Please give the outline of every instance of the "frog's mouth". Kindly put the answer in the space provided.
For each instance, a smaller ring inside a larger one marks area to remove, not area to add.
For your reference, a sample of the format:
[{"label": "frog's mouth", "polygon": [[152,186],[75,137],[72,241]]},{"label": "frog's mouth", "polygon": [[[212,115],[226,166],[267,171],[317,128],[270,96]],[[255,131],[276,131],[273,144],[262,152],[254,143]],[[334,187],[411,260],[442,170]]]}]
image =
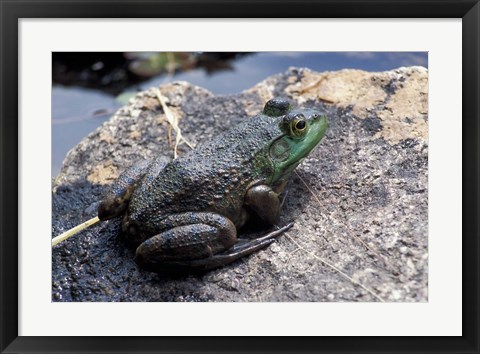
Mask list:
[{"label": "frog's mouth", "polygon": [[327,118],[325,115],[323,115],[316,117],[309,120],[309,131],[298,145],[297,143],[295,147],[298,151],[294,151],[295,156],[298,160],[303,159],[315,148],[324,136],[328,125]]}]

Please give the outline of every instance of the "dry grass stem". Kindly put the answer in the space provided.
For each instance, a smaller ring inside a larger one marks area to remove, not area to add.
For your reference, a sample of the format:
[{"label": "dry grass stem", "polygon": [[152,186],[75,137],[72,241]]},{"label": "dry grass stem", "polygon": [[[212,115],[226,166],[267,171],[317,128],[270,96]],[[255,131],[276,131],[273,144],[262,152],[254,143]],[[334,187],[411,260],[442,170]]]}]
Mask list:
[{"label": "dry grass stem", "polygon": [[[193,145],[190,143],[182,136],[180,127],[178,126],[179,121],[176,115],[170,110],[166,104],[165,99],[157,87],[156,94],[158,99],[161,105],[168,123],[169,123],[171,128],[175,131],[175,135],[174,156],[175,160],[178,156],[177,150],[179,143],[184,143],[193,149]],[[171,133],[169,133],[169,141],[171,138]]]},{"label": "dry grass stem", "polygon": [[76,234],[86,228],[90,226],[95,224],[101,220],[97,216],[93,218],[68,230],[60,235],[52,239],[52,247],[65,240]]}]

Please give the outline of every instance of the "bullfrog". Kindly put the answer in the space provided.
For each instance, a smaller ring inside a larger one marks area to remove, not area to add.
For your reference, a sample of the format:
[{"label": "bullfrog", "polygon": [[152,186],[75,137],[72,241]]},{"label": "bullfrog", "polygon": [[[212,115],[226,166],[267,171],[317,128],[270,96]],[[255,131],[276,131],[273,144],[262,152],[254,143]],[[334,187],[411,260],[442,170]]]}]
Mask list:
[{"label": "bullfrog", "polygon": [[167,163],[162,156],[150,162],[145,161],[125,171],[112,186],[99,205],[98,216],[101,221],[123,215],[122,232],[127,242],[136,247],[135,260],[142,268],[157,272],[188,272],[203,271],[225,265],[265,247],[274,241],[276,237],[294,224],[289,224],[264,236],[253,239],[237,238],[237,232],[252,216],[274,226],[278,219],[281,206],[280,194],[284,191],[289,175],[317,145],[324,135],[327,127],[327,117],[318,111],[305,108],[293,108],[287,100],[277,98],[267,102],[261,113],[203,143],[184,155]]}]

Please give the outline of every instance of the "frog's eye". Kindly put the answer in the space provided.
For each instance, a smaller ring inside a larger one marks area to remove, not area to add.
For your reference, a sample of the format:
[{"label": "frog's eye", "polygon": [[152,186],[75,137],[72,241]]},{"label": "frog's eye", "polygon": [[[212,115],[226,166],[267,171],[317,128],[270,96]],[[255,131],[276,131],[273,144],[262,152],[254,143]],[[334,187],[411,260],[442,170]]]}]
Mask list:
[{"label": "frog's eye", "polygon": [[306,126],[306,122],[303,120],[298,120],[295,125],[295,128],[300,131],[304,130]]},{"label": "frog's eye", "polygon": [[302,135],[305,131],[307,127],[307,124],[305,119],[303,115],[298,115],[292,121],[291,126],[291,130],[293,134],[293,135],[298,136]]}]

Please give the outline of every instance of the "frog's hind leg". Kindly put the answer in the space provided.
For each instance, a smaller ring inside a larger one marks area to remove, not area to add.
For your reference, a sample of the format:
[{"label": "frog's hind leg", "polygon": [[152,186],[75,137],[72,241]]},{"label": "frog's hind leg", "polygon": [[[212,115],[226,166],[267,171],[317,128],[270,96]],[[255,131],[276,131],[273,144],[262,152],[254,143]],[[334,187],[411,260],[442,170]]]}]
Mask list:
[{"label": "frog's hind leg", "polygon": [[137,247],[135,261],[145,269],[157,272],[169,272],[182,273],[190,271],[195,260],[209,259],[216,254],[232,247],[237,241],[235,226],[227,217],[211,212],[189,212],[171,215],[158,223],[158,234],[144,241]]},{"label": "frog's hind leg", "polygon": [[[142,243],[137,249],[135,261],[144,268],[153,271],[171,273],[199,273],[231,263],[240,258],[251,254],[265,247],[274,242],[275,238],[293,226],[293,222],[262,237],[244,242],[238,242],[236,238],[236,230],[229,220],[218,215],[219,218],[227,220],[229,225],[226,229],[215,234],[224,233],[224,240],[229,239],[225,244],[214,247],[210,244],[212,236],[208,242],[204,242],[207,235],[212,233],[212,228],[205,224],[186,225],[170,229]],[[222,252],[217,251],[223,247]]]},{"label": "frog's hind leg", "polygon": [[235,226],[229,219],[219,214],[208,212],[188,212],[169,216],[158,223],[158,234],[146,240],[139,245],[136,251],[135,261],[145,269],[157,272],[176,273],[196,273],[219,267],[232,262],[244,256],[251,254],[273,242],[275,238],[293,225],[293,223],[259,238],[240,243],[237,239]]}]

